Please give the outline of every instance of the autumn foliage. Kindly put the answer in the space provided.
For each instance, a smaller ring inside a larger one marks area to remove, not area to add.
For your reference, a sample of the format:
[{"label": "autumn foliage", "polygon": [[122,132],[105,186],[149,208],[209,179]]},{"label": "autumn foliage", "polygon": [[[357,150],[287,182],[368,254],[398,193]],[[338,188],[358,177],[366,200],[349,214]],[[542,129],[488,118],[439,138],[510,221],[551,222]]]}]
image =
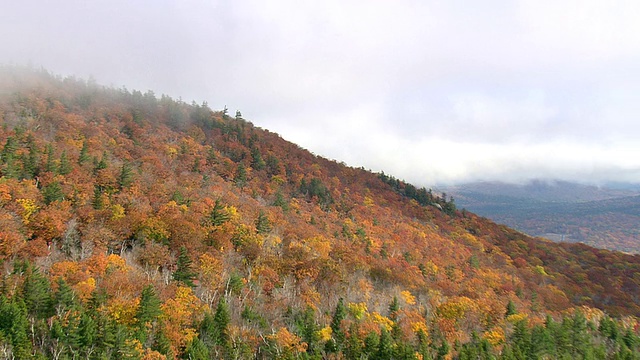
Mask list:
[{"label": "autumn foliage", "polygon": [[[637,338],[640,290],[640,257],[580,246],[540,241],[455,208],[453,201],[383,174],[376,174],[316,156],[268,131],[203,104],[189,104],[153,93],[106,88],[74,78],[61,79],[44,72],[13,68],[0,73],[0,259],[4,268],[0,295],[0,351],[21,356],[160,359],[256,358],[441,358],[485,352],[497,356],[534,351],[518,337],[562,333],[565,320],[576,326],[590,323],[578,333],[588,336],[582,351],[598,351],[601,338],[611,339],[606,354],[638,350],[610,332]],[[5,318],[19,325],[7,327]]]}]

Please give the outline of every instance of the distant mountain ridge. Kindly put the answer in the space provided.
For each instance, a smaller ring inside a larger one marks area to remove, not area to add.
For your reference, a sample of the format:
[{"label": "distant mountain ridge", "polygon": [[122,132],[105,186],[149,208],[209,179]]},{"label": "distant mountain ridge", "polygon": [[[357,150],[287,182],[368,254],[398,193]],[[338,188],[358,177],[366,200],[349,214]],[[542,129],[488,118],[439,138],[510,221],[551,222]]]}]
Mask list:
[{"label": "distant mountain ridge", "polygon": [[597,247],[640,254],[640,193],[632,185],[615,188],[590,186],[562,181],[541,181],[537,180],[523,185],[516,185],[497,182],[486,182],[461,185],[446,190],[455,197],[458,206],[512,227],[533,236],[545,237],[555,241],[581,242]]},{"label": "distant mountain ridge", "polygon": [[543,202],[581,202],[602,200],[636,195],[640,192],[628,189],[615,189],[604,186],[587,185],[564,181],[556,180],[533,180],[524,184],[512,184],[501,182],[478,182],[460,185],[448,188],[447,191],[462,194],[481,194],[495,196],[503,196],[514,198],[526,199]]}]

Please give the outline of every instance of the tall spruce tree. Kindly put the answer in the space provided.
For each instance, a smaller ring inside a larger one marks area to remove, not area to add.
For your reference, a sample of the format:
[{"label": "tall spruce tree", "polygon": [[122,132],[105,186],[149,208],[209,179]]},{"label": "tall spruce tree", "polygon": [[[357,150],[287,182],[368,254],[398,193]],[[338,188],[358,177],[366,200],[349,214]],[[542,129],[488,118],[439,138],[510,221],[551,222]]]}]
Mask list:
[{"label": "tall spruce tree", "polygon": [[149,330],[153,331],[154,323],[162,313],[161,306],[161,301],[155,292],[153,285],[147,285],[142,292],[139,305],[136,314],[136,325],[137,329],[136,333],[138,339],[142,344],[146,343],[149,336]]},{"label": "tall spruce tree", "polygon": [[63,151],[60,157],[58,170],[58,174],[62,175],[66,175],[70,173],[72,170],[72,166],[67,154],[66,150],[63,150]]},{"label": "tall spruce tree", "polygon": [[42,319],[46,319],[51,315],[52,303],[51,290],[49,281],[35,266],[28,264],[25,272],[22,293],[26,307],[30,316]]},{"label": "tall spruce tree", "polygon": [[337,352],[341,351],[342,346],[346,338],[345,332],[342,328],[342,321],[346,319],[347,313],[347,309],[344,303],[344,299],[340,298],[334,312],[330,326],[332,330],[332,338],[326,343],[325,350],[328,352]]},{"label": "tall spruce tree", "polygon": [[195,287],[195,284],[193,282],[197,277],[197,273],[193,269],[192,261],[188,255],[186,248],[182,246],[178,257],[176,266],[177,266],[176,270],[173,274],[173,278],[174,280],[182,283],[187,286],[191,287]]}]

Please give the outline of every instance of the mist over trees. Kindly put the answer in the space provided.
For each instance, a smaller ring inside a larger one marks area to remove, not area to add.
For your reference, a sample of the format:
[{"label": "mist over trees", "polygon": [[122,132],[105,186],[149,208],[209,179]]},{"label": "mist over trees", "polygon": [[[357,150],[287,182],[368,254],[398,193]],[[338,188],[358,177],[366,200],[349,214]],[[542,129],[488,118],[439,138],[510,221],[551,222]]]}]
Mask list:
[{"label": "mist over trees", "polygon": [[459,209],[447,194],[436,195],[390,176],[353,168],[316,156],[241,118],[197,104],[133,90],[108,88],[84,81],[20,68],[1,72],[0,118],[0,259],[3,270],[0,285],[0,355],[9,358],[171,359],[248,358],[444,359],[449,358],[633,358],[638,356],[640,258],[574,244],[561,245],[534,239]]}]

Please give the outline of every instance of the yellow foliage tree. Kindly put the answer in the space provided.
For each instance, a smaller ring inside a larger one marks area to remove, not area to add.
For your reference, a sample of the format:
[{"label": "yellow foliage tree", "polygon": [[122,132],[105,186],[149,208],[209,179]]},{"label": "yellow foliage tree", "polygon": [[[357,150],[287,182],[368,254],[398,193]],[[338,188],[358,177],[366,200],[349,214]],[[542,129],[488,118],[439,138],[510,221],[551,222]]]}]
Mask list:
[{"label": "yellow foliage tree", "polygon": [[415,296],[412,295],[411,292],[407,291],[402,291],[400,294],[401,296],[408,305],[414,305],[416,302]]},{"label": "yellow foliage tree", "polygon": [[308,344],[305,342],[301,341],[301,338],[287,330],[285,327],[281,327],[276,333],[267,337],[267,339],[273,341],[276,346],[277,354],[277,359],[285,359],[296,356],[296,354],[306,351]]},{"label": "yellow foliage tree", "polygon": [[162,306],[162,318],[165,328],[166,334],[171,344],[174,349],[181,349],[197,336],[197,332],[192,326],[200,321],[200,319],[204,313],[206,306],[193,293],[191,287],[179,286],[177,289],[174,297],[167,300]]},{"label": "yellow foliage tree", "polygon": [[136,311],[139,305],[139,298],[127,299],[116,297],[114,297],[107,306],[108,313],[113,320],[120,324],[127,325],[133,325],[136,321],[135,317]]},{"label": "yellow foliage tree", "polygon": [[485,332],[484,332],[482,336],[492,345],[494,346],[494,347],[504,343],[505,339],[505,336],[504,329],[500,327],[495,327]]}]

